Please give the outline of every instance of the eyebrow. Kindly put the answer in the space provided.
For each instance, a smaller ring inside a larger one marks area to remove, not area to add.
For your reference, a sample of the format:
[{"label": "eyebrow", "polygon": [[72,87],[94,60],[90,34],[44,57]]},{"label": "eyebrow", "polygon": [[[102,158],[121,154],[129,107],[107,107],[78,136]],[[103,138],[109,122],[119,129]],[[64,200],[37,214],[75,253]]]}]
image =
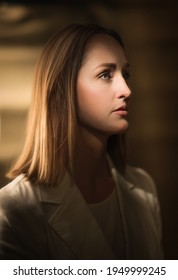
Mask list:
[{"label": "eyebrow", "polygon": [[[94,69],[97,69],[103,67],[108,67],[109,68],[116,69],[117,65],[114,63],[103,63],[101,64]],[[127,61],[123,66],[123,68],[129,68],[130,66],[130,65]]]}]

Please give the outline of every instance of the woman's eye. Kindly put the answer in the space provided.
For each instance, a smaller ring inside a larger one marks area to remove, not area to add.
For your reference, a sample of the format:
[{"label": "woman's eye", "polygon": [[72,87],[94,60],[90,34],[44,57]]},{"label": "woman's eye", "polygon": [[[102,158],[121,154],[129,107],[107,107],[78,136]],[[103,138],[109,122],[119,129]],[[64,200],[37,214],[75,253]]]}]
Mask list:
[{"label": "woman's eye", "polygon": [[126,81],[129,80],[130,76],[129,72],[124,72],[123,75],[123,77]]},{"label": "woman's eye", "polygon": [[99,79],[100,78],[104,80],[108,80],[112,78],[112,76],[110,72],[108,71],[106,71],[102,73],[99,75]]}]

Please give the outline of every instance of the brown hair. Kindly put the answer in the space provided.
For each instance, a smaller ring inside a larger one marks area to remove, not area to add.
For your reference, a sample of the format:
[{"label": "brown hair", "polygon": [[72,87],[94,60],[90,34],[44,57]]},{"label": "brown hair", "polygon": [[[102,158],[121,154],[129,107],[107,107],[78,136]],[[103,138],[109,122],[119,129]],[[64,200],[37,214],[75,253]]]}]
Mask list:
[{"label": "brown hair", "polygon": [[[123,44],[120,37],[115,31],[109,30],[100,26],[91,24],[72,24],[62,29],[51,38],[46,45],[43,51],[36,70],[36,74],[34,88],[29,116],[26,140],[23,151],[15,164],[8,174],[8,178],[13,178],[23,172],[29,179],[38,183],[44,183],[48,185],[55,184],[62,179],[66,171],[72,172],[73,153],[75,144],[77,119],[76,114],[76,83],[79,70],[81,66],[84,52],[87,42],[93,35],[100,33],[108,34],[117,40],[123,48]],[[108,151],[118,168],[123,172],[125,165],[125,160],[124,135],[112,135],[108,142]]]}]

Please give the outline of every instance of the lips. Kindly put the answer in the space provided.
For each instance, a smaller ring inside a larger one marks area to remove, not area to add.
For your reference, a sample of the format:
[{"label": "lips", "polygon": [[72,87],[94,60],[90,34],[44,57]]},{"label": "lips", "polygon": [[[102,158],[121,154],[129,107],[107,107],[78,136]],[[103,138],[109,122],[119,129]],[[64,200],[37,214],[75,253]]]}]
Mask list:
[{"label": "lips", "polygon": [[113,112],[119,115],[125,116],[128,115],[128,106],[125,104],[115,109]]},{"label": "lips", "polygon": [[114,112],[121,111],[128,111],[128,106],[125,104],[115,109]]}]

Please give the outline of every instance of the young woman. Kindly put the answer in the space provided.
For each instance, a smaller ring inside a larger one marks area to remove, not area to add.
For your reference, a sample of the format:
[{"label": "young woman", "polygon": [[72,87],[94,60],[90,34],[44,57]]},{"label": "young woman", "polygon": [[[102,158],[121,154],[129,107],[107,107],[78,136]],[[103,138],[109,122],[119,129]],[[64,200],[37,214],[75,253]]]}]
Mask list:
[{"label": "young woman", "polygon": [[160,240],[160,225],[159,206],[153,181],[147,173],[141,169],[127,166],[125,162],[125,154],[124,135],[128,127],[128,116],[131,91],[128,83],[129,75],[129,64],[125,55],[123,44],[120,37],[116,32],[94,25],[73,24],[59,31],[47,44],[44,49],[37,68],[34,91],[32,99],[26,142],[22,153],[15,165],[9,173],[10,178],[16,178],[0,191],[0,255],[2,259],[162,259]]}]

